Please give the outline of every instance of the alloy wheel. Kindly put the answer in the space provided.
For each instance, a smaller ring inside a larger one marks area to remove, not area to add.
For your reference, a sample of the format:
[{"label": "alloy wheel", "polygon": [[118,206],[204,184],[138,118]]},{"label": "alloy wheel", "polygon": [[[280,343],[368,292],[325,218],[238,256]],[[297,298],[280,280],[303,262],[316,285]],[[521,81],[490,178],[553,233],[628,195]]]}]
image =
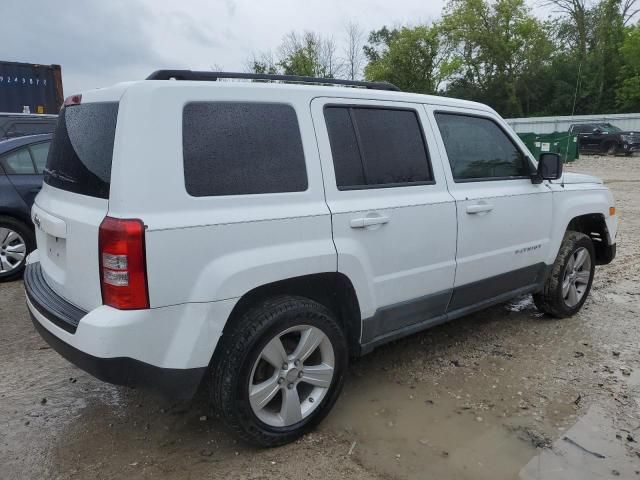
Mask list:
[{"label": "alloy wheel", "polygon": [[587,248],[581,247],[574,251],[568,260],[562,285],[562,293],[565,304],[571,308],[575,307],[582,299],[587,291],[591,275],[591,258]]},{"label": "alloy wheel", "polygon": [[26,255],[26,243],[20,234],[13,230],[12,229],[0,227],[0,273],[7,274],[15,270],[20,267]]},{"label": "alloy wheel", "polygon": [[272,427],[288,427],[305,419],[317,409],[331,387],[334,375],[335,361],[334,349],[327,335],[318,328],[306,324],[286,329],[274,337],[265,345],[253,366],[248,386],[250,407],[260,421]]}]

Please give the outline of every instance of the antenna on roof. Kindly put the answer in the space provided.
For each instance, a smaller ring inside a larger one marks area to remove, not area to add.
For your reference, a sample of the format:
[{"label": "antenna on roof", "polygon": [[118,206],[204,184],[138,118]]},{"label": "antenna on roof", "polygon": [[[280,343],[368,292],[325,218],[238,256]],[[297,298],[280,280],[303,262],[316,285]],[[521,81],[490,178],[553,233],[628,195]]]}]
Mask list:
[{"label": "antenna on roof", "polygon": [[146,80],[172,80],[195,81],[217,81],[221,79],[241,79],[254,81],[291,83],[325,85],[338,85],[348,87],[352,87],[369,89],[391,91],[402,91],[396,86],[387,82],[374,82],[356,81],[340,79],[312,77],[292,75],[264,74],[229,72],[217,72],[182,70],[158,70],[149,75]]}]

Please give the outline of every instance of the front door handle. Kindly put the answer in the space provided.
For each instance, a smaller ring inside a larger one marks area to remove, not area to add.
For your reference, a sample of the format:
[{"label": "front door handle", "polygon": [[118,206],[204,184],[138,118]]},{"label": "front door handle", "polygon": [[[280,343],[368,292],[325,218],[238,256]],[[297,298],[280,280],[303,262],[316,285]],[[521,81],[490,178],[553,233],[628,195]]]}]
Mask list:
[{"label": "front door handle", "polygon": [[466,210],[468,214],[476,214],[485,212],[489,212],[493,210],[494,206],[493,204],[485,203],[477,203],[479,204],[475,204],[467,206]]},{"label": "front door handle", "polygon": [[374,216],[370,217],[366,217],[351,219],[350,222],[350,228],[365,228],[370,226],[379,225],[385,224],[389,222],[389,217],[385,216]]}]

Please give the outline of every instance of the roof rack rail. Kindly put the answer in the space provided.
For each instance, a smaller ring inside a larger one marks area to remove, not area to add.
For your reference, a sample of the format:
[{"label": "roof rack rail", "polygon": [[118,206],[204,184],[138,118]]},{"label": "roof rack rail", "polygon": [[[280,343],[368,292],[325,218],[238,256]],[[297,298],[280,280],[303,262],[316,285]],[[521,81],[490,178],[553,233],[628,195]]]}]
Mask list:
[{"label": "roof rack rail", "polygon": [[370,89],[392,91],[402,91],[396,86],[387,82],[370,82],[328,78],[311,77],[292,75],[265,74],[230,72],[224,72],[180,70],[157,70],[147,77],[146,80],[173,80],[206,81],[216,81],[220,79],[242,79],[264,81],[276,81],[292,83],[303,83],[327,85],[340,85],[350,87],[356,87]]}]

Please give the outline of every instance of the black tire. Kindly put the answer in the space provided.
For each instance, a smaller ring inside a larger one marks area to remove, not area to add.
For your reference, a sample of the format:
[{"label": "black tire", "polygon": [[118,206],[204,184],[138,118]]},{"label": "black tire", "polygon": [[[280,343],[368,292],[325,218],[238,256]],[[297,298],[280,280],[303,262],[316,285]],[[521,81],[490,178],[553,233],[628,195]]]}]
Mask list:
[{"label": "black tire", "polygon": [[[9,216],[0,216],[0,228],[6,228],[19,234],[25,242],[27,250],[27,254],[31,253],[35,248],[35,237],[33,229],[28,225],[21,221]],[[20,278],[24,270],[26,259],[26,254],[25,257],[17,267],[8,272],[0,272],[0,282],[10,281]],[[0,239],[0,243],[5,239]]]},{"label": "black tire", "polygon": [[[294,296],[279,296],[261,302],[242,314],[222,338],[211,368],[212,377],[210,394],[213,405],[218,411],[223,421],[232,432],[249,443],[264,447],[271,447],[289,443],[314,428],[330,411],[339,395],[343,385],[348,363],[348,349],[345,336],[333,313],[324,306],[307,298]],[[252,410],[249,400],[249,385],[253,366],[265,345],[280,333],[297,325],[309,325],[320,329],[329,339],[333,348],[335,359],[334,373],[331,384],[322,401],[307,417],[289,427],[274,427],[262,422]]]},{"label": "black tire", "polygon": [[611,156],[615,156],[617,153],[618,149],[617,144],[612,142],[613,143],[606,144],[604,150],[606,154],[607,155]]},{"label": "black tire", "polygon": [[[595,269],[595,253],[592,240],[586,235],[582,233],[573,231],[567,231],[565,235],[558,254],[551,271],[548,276],[541,292],[533,295],[534,301],[536,306],[540,311],[557,318],[564,318],[569,317],[575,314],[581,309],[589,294],[593,281]],[[590,256],[590,260],[589,279],[582,296],[580,300],[575,306],[571,307],[567,304],[562,293],[562,285],[570,258],[579,248],[585,248]]]}]

